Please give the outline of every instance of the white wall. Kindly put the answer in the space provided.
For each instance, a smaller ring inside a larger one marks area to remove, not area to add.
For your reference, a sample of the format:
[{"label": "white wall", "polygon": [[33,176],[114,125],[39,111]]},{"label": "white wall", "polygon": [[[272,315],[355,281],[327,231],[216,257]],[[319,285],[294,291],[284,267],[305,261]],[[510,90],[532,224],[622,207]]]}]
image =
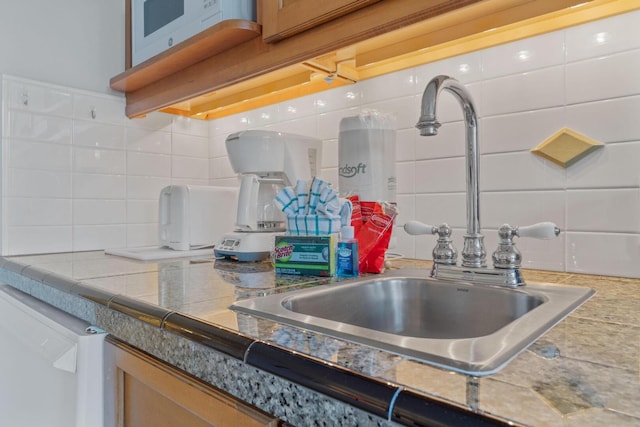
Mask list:
[{"label": "white wall", "polygon": [[[448,74],[464,82],[474,97],[480,119],[480,160],[481,218],[489,258],[497,243],[497,228],[504,223],[526,225],[542,221],[555,221],[563,231],[558,239],[551,241],[518,239],[526,267],[565,271],[640,277],[640,92],[640,11],[426,65],[285,103],[211,122],[211,175],[213,184],[230,182],[233,176],[223,145],[224,137],[231,132],[248,128],[264,128],[319,137],[324,140],[323,177],[337,184],[339,122],[342,117],[355,115],[364,109],[372,108],[395,114],[398,122],[397,143],[398,203],[400,210],[398,226],[413,218],[433,225],[446,222],[453,226],[457,249],[461,249],[465,226],[464,132],[460,108],[449,95],[444,95],[439,107],[440,119],[444,123],[437,137],[421,138],[414,126],[418,119],[421,94],[428,80],[439,74]],[[604,143],[605,147],[565,169],[531,154],[529,150],[563,127],[568,127]],[[430,259],[435,237],[409,237],[397,227],[398,246],[395,250],[411,257]]]},{"label": "white wall", "polygon": [[46,82],[105,93],[109,93],[109,79],[124,71],[124,0],[33,0],[23,1],[1,0],[0,5],[0,74],[9,74]]}]

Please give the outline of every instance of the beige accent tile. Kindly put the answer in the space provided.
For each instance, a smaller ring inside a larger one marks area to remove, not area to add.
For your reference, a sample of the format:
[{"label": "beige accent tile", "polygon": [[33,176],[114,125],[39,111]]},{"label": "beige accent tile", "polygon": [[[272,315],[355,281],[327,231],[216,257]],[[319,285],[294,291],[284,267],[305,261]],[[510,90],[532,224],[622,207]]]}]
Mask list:
[{"label": "beige accent tile", "polygon": [[562,167],[566,168],[588,154],[595,149],[602,147],[603,144],[568,128],[563,128],[532,149],[531,152],[552,162]]}]

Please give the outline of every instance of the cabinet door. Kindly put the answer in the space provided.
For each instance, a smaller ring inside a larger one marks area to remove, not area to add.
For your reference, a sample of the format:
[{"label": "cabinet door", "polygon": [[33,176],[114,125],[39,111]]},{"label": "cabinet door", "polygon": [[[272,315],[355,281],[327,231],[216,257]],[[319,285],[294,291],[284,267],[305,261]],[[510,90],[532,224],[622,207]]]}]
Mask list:
[{"label": "cabinet door", "polygon": [[273,42],[290,36],[373,3],[380,0],[266,0],[262,0],[261,7],[263,31],[263,39],[267,42]]},{"label": "cabinet door", "polygon": [[195,427],[228,426],[268,426],[275,427],[281,425],[279,420],[246,403],[241,401],[182,371],[164,362],[109,336],[106,344],[115,364],[116,378],[115,390],[116,398],[117,425],[121,427],[158,427],[191,426]]}]

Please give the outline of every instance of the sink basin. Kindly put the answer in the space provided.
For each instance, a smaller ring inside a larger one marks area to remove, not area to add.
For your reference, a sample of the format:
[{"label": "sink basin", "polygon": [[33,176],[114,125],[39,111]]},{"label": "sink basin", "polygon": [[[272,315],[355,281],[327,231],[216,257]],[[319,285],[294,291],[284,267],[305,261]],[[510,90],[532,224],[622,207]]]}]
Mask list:
[{"label": "sink basin", "polygon": [[402,269],[371,277],[365,277],[344,282],[237,302],[230,307],[235,310],[382,349],[462,373],[480,376],[495,373],[509,361],[590,297],[595,292],[588,288],[535,283],[516,289],[428,278],[426,269]]}]

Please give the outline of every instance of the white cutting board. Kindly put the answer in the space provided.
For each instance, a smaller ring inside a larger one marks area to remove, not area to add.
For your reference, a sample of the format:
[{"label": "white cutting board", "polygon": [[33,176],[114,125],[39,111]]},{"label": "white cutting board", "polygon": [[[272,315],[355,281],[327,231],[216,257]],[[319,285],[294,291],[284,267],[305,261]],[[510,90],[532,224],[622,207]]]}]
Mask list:
[{"label": "white cutting board", "polygon": [[145,261],[150,261],[175,258],[192,257],[198,256],[214,258],[213,247],[183,251],[176,250],[166,247],[160,247],[156,246],[154,247],[122,248],[116,249],[106,249],[105,252],[107,254],[125,257]]}]

